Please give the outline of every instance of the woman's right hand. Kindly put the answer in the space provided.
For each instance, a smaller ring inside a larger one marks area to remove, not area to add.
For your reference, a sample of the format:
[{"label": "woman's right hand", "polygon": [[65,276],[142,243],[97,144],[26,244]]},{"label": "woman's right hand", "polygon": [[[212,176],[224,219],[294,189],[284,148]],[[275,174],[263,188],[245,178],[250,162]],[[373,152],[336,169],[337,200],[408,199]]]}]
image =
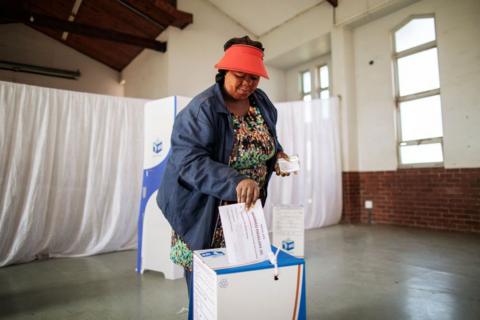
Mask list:
[{"label": "woman's right hand", "polygon": [[244,179],[239,182],[236,188],[237,198],[237,203],[245,203],[246,210],[249,210],[255,203],[260,195],[260,189],[258,185],[255,180],[251,179]]},{"label": "woman's right hand", "polygon": [[276,158],[277,160],[274,167],[275,171],[277,176],[281,176],[283,177],[291,175],[289,174],[291,173],[282,172],[280,169],[280,167],[278,161],[280,159],[284,159],[288,161],[289,160],[289,156],[285,153],[283,151],[280,151],[276,154]]}]

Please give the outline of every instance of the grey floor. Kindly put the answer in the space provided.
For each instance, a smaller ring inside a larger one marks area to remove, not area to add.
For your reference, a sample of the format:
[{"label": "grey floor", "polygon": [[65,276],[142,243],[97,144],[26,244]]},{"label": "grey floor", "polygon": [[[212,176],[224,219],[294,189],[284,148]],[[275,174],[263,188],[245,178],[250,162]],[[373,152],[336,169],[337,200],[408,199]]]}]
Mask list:
[{"label": "grey floor", "polygon": [[[306,231],[307,290],[307,319],[480,319],[480,235],[464,234],[385,226],[361,226],[339,225],[326,228]],[[184,280],[166,281],[160,273],[150,272],[140,275],[134,272],[136,251],[127,251],[84,258],[56,259],[0,268],[0,319],[186,319],[186,313],[182,308],[188,305]]]}]

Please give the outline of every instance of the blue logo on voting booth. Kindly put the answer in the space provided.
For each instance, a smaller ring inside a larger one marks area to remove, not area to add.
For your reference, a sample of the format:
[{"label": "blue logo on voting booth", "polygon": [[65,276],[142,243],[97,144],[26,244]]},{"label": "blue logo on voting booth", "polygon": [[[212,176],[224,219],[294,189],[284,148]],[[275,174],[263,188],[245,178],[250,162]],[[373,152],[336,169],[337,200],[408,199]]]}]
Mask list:
[{"label": "blue logo on voting booth", "polygon": [[153,152],[157,154],[158,154],[162,151],[163,147],[163,142],[157,139],[157,140],[153,142]]},{"label": "blue logo on voting booth", "polygon": [[200,253],[201,256],[204,257],[215,257],[224,256],[225,254],[224,252],[216,250],[210,250],[212,251],[208,251]]},{"label": "blue logo on voting booth", "polygon": [[295,244],[293,240],[287,239],[288,240],[283,240],[282,243],[282,249],[286,250],[287,251],[293,250],[295,248]]}]

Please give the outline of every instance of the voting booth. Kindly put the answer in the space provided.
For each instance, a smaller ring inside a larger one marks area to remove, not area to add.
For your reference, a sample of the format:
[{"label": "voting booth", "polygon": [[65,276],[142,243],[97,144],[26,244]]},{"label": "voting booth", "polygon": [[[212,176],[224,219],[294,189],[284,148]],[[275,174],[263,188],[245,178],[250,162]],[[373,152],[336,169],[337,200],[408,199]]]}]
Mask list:
[{"label": "voting booth", "polygon": [[221,319],[237,320],[252,319],[306,319],[306,297],[305,266],[304,259],[295,257],[283,251],[279,252],[277,259],[278,267],[278,277],[275,278],[274,265],[268,260],[262,262],[244,265],[231,266],[228,261],[227,252],[225,248],[194,251],[194,287],[193,291],[194,299],[194,320],[207,320]]},{"label": "voting booth", "polygon": [[170,141],[174,120],[177,113],[187,105],[190,99],[185,97],[174,96],[149,102],[144,106],[144,166],[140,208],[139,212],[138,227],[137,271],[142,273],[146,270],[162,271],[167,279],[177,279],[183,277],[183,268],[172,263],[169,258],[172,231],[167,221],[164,217],[156,202],[156,196],[166,164],[170,149]]}]

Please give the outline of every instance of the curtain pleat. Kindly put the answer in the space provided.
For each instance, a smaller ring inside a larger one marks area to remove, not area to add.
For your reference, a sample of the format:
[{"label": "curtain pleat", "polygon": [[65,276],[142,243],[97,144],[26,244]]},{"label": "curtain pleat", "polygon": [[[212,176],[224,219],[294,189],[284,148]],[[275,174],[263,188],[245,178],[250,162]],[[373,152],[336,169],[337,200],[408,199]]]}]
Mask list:
[{"label": "curtain pleat", "polygon": [[38,87],[4,82],[0,82],[0,266],[34,260],[38,256],[64,257],[92,255],[105,252],[135,248],[137,240],[137,224],[143,168],[143,107],[145,100],[106,96]]},{"label": "curtain pleat", "polygon": [[278,110],[277,133],[285,152],[290,155],[295,154],[299,156],[301,168],[300,173],[284,178],[278,177],[274,174],[270,183],[265,211],[267,223],[271,227],[272,219],[272,210],[274,206],[303,206],[305,214],[305,228],[309,229],[336,224],[340,221],[342,208],[341,151],[340,147],[339,108],[339,103],[337,98],[314,100],[307,102],[301,101],[278,103],[274,104]]}]

